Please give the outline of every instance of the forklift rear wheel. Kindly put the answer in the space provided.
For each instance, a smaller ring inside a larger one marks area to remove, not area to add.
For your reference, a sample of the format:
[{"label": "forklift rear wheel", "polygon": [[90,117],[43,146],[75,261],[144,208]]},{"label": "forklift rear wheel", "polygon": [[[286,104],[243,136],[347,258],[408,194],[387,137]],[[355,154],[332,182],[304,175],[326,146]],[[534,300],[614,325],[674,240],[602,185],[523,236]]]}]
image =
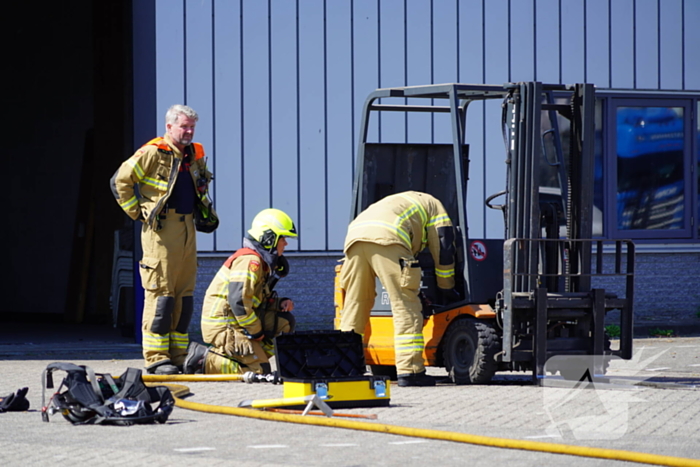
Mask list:
[{"label": "forklift rear wheel", "polygon": [[397,373],[396,366],[392,365],[369,365],[372,375],[376,376],[380,376],[389,377],[391,381],[397,381]]},{"label": "forklift rear wheel", "polygon": [[473,318],[467,318],[456,321],[450,325],[445,334],[443,353],[445,366],[451,381],[458,385],[471,384],[482,384],[487,383],[491,380],[497,369],[497,364],[494,357],[498,349],[499,339],[495,328],[491,323]]}]

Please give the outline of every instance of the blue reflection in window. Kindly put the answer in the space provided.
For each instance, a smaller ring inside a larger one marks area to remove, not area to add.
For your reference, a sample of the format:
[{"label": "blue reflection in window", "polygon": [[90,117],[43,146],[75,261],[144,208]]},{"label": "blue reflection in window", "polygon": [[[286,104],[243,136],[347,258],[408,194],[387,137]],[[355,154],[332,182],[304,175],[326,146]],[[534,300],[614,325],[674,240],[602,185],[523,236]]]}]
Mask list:
[{"label": "blue reflection in window", "polygon": [[617,214],[618,230],[665,229],[682,229],[684,225],[683,137],[684,131],[683,108],[649,107],[617,107]]}]

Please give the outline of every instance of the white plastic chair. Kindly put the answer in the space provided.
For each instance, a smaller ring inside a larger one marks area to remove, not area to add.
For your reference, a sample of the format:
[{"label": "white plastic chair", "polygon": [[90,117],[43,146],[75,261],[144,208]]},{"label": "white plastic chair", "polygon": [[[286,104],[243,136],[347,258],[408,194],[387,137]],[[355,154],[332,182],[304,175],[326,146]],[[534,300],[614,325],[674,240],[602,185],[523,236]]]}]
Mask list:
[{"label": "white plastic chair", "polygon": [[114,235],[114,248],[111,289],[110,304],[112,310],[113,320],[113,326],[117,327],[119,324],[118,320],[119,316],[121,294],[122,288],[133,288],[133,252],[121,249],[120,239],[119,237],[120,233],[118,229]]}]

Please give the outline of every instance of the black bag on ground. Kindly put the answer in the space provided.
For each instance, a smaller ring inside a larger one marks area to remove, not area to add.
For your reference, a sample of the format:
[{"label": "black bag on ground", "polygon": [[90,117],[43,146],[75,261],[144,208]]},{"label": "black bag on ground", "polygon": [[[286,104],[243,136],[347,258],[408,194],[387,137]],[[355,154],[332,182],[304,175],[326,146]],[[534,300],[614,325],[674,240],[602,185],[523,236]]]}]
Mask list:
[{"label": "black bag on ground", "polygon": [[[165,423],[173,409],[174,399],[169,389],[165,386],[148,387],[143,382],[141,369],[129,368],[117,379],[108,374],[97,374],[90,367],[68,363],[56,363],[47,365],[42,375],[42,419],[48,423],[49,416],[59,412],[69,421],[74,424],[101,424],[124,425],[155,423]],[[46,388],[53,388],[53,373],[56,369],[67,373],[56,393],[49,399],[49,405],[45,404]]]},{"label": "black bag on ground", "polygon": [[0,413],[12,411],[25,411],[29,409],[30,405],[29,401],[25,397],[28,391],[27,387],[17,389],[16,393],[12,393],[4,397],[0,397]]}]

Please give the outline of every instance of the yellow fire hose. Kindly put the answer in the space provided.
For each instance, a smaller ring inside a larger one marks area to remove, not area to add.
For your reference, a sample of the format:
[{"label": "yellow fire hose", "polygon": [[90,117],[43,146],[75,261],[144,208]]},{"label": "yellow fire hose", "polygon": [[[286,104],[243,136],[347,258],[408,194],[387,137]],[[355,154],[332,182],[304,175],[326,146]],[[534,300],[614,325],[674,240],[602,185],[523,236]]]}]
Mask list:
[{"label": "yellow fire hose", "polygon": [[220,382],[225,381],[243,381],[243,375],[238,374],[234,375],[222,374],[213,374],[209,375],[203,374],[177,374],[173,375],[142,375],[143,381],[148,382],[209,382],[216,381]]},{"label": "yellow fire hose", "polygon": [[[370,422],[365,422],[322,417],[311,417],[299,415],[272,412],[246,408],[213,405],[187,401],[181,398],[190,392],[187,386],[166,384],[171,390],[175,399],[175,405],[185,409],[209,413],[230,415],[265,420],[357,430],[411,437],[449,441],[492,447],[571,455],[575,456],[633,462],[637,463],[675,467],[700,467],[700,460],[621,450],[512,439],[492,437],[436,430],[414,428]],[[214,381],[242,381],[242,375],[143,375],[143,381],[150,382],[181,381],[211,381],[210,377],[221,376]]]}]

